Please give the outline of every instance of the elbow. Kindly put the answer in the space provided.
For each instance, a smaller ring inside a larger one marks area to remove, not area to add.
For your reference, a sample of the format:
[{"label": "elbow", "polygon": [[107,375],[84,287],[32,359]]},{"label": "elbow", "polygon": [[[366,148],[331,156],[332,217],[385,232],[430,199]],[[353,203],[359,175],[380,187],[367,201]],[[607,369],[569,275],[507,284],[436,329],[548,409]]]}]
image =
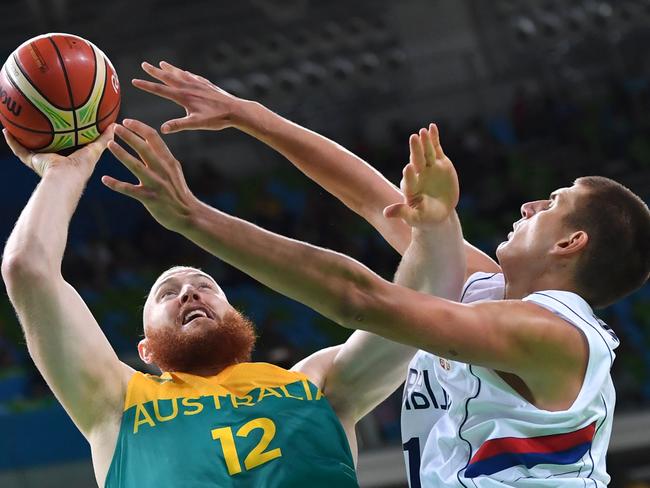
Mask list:
[{"label": "elbow", "polygon": [[42,259],[33,259],[28,252],[18,252],[13,252],[5,253],[2,260],[1,270],[2,276],[8,291],[26,282],[38,283],[45,279],[53,274],[51,267],[44,263]]},{"label": "elbow", "polygon": [[336,320],[339,324],[347,328],[373,331],[369,319],[379,302],[382,286],[384,280],[368,271],[367,273],[359,273],[347,280],[343,286],[342,300],[338,312]]}]

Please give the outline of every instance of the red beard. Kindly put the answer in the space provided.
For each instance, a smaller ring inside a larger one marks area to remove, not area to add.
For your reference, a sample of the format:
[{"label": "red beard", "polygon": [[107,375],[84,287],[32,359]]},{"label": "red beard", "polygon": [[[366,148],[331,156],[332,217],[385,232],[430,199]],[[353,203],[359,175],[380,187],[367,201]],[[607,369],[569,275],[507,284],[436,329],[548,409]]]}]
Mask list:
[{"label": "red beard", "polygon": [[187,330],[170,327],[159,330],[150,331],[146,336],[148,348],[151,352],[153,362],[164,372],[178,372],[193,373],[211,371],[215,374],[227,367],[234,364],[250,361],[256,338],[253,325],[251,321],[238,312],[233,311],[228,313],[219,322],[212,322],[208,325],[195,326]]}]

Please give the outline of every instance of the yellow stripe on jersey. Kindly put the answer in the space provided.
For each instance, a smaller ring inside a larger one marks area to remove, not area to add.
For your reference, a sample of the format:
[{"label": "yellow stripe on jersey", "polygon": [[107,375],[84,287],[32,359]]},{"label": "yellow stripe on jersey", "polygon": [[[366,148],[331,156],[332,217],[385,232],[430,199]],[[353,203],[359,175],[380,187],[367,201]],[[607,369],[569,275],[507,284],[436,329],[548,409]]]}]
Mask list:
[{"label": "yellow stripe on jersey", "polygon": [[[302,373],[289,371],[267,363],[241,363],[227,368],[215,376],[205,377],[184,373],[164,373],[158,376],[136,372],[129,381],[123,410],[154,400],[163,400],[199,398],[205,396],[221,397],[228,396],[234,401],[247,402],[251,391],[259,389],[256,402],[266,397],[278,396],[309,400],[318,399],[322,396],[321,390],[313,391],[307,376]],[[304,395],[300,397],[286,389],[286,385],[298,382],[303,383]],[[245,406],[250,403],[240,403]]]}]

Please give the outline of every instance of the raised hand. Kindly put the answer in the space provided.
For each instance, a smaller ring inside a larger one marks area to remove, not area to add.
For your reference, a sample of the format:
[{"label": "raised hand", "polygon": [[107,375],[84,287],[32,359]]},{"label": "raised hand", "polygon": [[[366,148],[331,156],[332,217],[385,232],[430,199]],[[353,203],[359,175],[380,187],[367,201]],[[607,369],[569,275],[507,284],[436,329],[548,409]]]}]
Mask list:
[{"label": "raised hand", "polygon": [[139,160],[114,141],[109,143],[108,148],[140,181],[137,185],[117,180],[109,176],[102,176],[102,182],[110,189],[140,201],[160,224],[171,230],[180,231],[187,222],[187,218],[193,205],[198,205],[198,201],[191,192],[188,187],[180,164],[172,154],[156,130],[139,121],[126,119],[122,125],[116,125],[115,134],[138,154]]},{"label": "raised hand", "polygon": [[236,105],[245,101],[238,98],[217,87],[208,80],[202,77],[180,69],[168,63],[163,61],[159,68],[147,63],[142,63],[142,67],[145,72],[160,83],[137,79],[131,80],[134,86],[147,92],[154,94],[172,101],[184,108],[186,112],[186,117],[169,120],[162,124],[161,129],[162,133],[172,133],[187,130],[205,129],[210,130],[220,130],[233,125],[233,117],[236,112]]},{"label": "raised hand", "polygon": [[22,163],[42,177],[47,170],[55,166],[67,166],[76,168],[82,173],[84,177],[89,178],[92,173],[99,158],[113,137],[114,126],[109,126],[101,135],[99,138],[66,156],[55,153],[36,153],[24,147],[5,129],[3,129],[3,134],[8,145],[14,154],[20,159]]},{"label": "raised hand", "polygon": [[418,134],[412,134],[409,140],[410,150],[410,160],[403,170],[403,177],[400,185],[404,198],[403,202],[390,205],[384,209],[384,215],[389,218],[401,218],[412,227],[425,227],[437,224],[446,220],[454,211],[459,199],[459,185],[457,175],[453,164],[444,153],[440,144],[438,129],[435,124],[430,124],[429,129],[421,129]]}]

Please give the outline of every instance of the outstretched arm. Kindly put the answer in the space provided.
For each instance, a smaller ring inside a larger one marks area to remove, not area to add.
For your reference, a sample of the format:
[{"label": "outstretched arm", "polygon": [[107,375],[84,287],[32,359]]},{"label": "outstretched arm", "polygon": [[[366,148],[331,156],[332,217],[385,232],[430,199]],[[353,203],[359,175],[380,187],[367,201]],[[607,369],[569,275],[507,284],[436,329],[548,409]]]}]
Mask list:
[{"label": "outstretched arm", "polygon": [[[308,306],[347,328],[365,330],[403,344],[426,350],[436,355],[519,375],[533,392],[558,391],[567,385],[567,374],[581,369],[584,356],[576,353],[582,343],[581,333],[550,312],[532,303],[515,300],[465,305],[420,293],[386,281],[358,262],[344,255],[271,233],[243,220],[235,218],[199,202],[186,186],[180,165],[155,130],[138,121],[126,121],[115,133],[139,154],[141,161],[115,143],[110,143],[109,148],[141,182],[137,186],[105,176],[102,181],[114,190],[141,201],[152,215],[164,226],[180,233],[203,248],[273,289]],[[431,204],[439,208],[441,199]],[[569,380],[574,381],[578,377],[574,373]]]},{"label": "outstretched arm", "polygon": [[[186,111],[185,117],[168,121],[161,126],[164,133],[198,129],[218,130],[228,127],[234,127],[260,140],[283,155],[305,174],[366,220],[402,255],[411,240],[411,229],[402,219],[386,219],[383,215],[383,208],[402,200],[403,196],[399,190],[364,160],[333,141],[282,117],[258,103],[237,98],[220,89],[204,78],[162,62],[158,68],[147,63],[142,65],[145,72],[162,83],[139,80],[132,81],[136,87],[170,100],[182,106]],[[465,247],[468,275],[478,271],[499,271],[498,265],[484,253],[466,242]]]},{"label": "outstretched arm", "polygon": [[9,295],[25,334],[29,351],[36,365],[50,387],[83,434],[89,438],[100,424],[120,413],[128,370],[119,360],[87,307],[76,291],[61,277],[61,264],[67,240],[68,225],[86,183],[113,133],[109,129],[101,138],[67,157],[50,154],[33,154],[21,146],[5,131],[5,136],[14,153],[43,178],[19,218],[5,246],[2,267],[2,273]]},{"label": "outstretched arm", "polygon": [[[453,207],[458,198],[458,180],[453,166],[443,153],[436,126],[431,125],[428,130],[422,129],[418,135],[412,135],[410,139],[410,163],[405,167],[401,187],[405,196],[404,203],[391,206],[387,212],[394,218],[401,218],[412,227],[415,235],[401,262],[395,277],[396,284],[451,300],[459,300],[465,269],[462,234],[456,215],[438,221],[430,192],[436,193],[436,186],[450,188],[449,205]],[[356,330],[343,345],[317,352],[294,367],[303,371],[320,384],[347,432],[350,439],[354,439],[354,425],[364,416],[390,395],[404,380],[406,368],[417,349],[394,342],[369,332]],[[352,445],[353,454],[357,445]]]},{"label": "outstretched arm", "polygon": [[[422,129],[419,134],[410,136],[410,162],[404,169],[401,186],[404,196],[404,202],[387,208],[386,213],[393,218],[400,218],[413,228],[414,236],[403,257],[395,277],[396,284],[454,301],[459,299],[464,280],[465,258],[461,228],[455,212],[448,210],[454,208],[458,200],[459,190],[457,176],[452,164],[442,151],[436,126],[432,124],[428,130]],[[406,365],[415,351],[407,346],[400,346],[376,335],[357,331],[338,353],[326,377],[326,387],[330,401],[355,422],[361,418],[394,391],[404,379]],[[436,205],[442,191],[446,192],[442,205]]]}]

